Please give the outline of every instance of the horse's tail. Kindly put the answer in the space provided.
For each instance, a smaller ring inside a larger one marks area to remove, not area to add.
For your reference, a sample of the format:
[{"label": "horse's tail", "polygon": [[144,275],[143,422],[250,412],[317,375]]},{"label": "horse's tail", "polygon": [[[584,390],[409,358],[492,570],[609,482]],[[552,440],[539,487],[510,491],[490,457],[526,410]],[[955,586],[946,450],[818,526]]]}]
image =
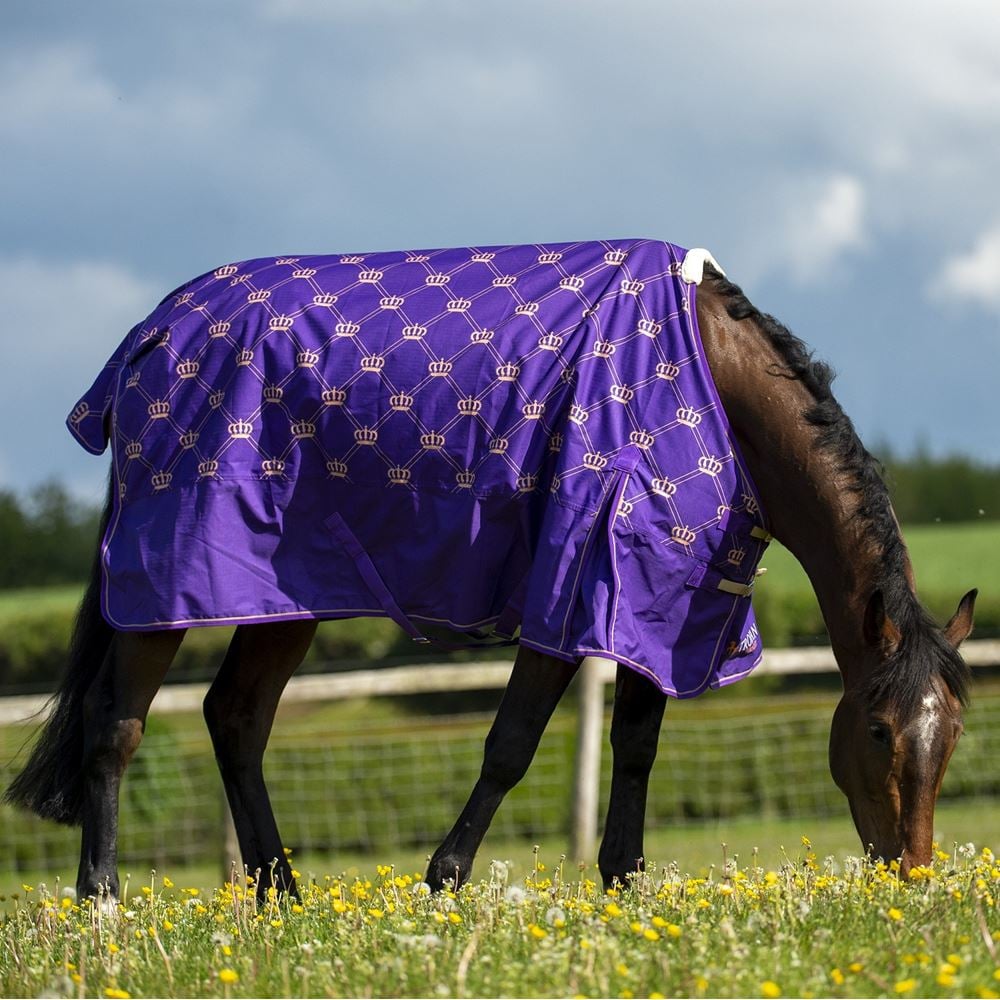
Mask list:
[{"label": "horse's tail", "polygon": [[98,546],[87,587],[77,614],[72,637],[67,668],[54,698],[52,711],[26,765],[3,794],[4,801],[23,807],[44,818],[71,825],[80,823],[82,804],[81,771],[84,746],[84,699],[104,660],[113,636],[113,630],[103,618],[100,608],[101,582],[101,543],[111,514],[113,482],[111,483],[102,517]]}]

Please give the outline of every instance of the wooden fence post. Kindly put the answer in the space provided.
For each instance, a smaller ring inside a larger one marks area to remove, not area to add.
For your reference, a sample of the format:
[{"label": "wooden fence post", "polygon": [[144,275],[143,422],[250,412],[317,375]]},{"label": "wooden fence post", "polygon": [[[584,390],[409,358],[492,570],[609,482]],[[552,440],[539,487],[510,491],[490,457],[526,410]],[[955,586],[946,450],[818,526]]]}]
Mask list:
[{"label": "wooden fence post", "polygon": [[607,661],[597,657],[585,657],[581,665],[578,683],[579,713],[573,783],[573,793],[569,856],[571,863],[592,862],[596,840],[603,729],[604,701],[604,680],[601,675]]}]

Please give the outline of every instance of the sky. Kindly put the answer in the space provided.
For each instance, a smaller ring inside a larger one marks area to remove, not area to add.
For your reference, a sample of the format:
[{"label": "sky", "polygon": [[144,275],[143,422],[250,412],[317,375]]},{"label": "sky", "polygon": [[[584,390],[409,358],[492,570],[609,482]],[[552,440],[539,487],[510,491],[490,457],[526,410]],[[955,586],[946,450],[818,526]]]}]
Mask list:
[{"label": "sky", "polygon": [[867,443],[1000,462],[1000,22],[993,1],[681,4],[640,0],[480,0],[164,0],[158,3],[10,0],[0,8],[0,486],[22,492],[56,478],[86,500],[100,499],[108,465],[75,445],[62,422],[127,331],[175,286],[215,266],[256,256],[644,236],[708,248],[759,307],[779,317],[838,370],[837,394]]}]

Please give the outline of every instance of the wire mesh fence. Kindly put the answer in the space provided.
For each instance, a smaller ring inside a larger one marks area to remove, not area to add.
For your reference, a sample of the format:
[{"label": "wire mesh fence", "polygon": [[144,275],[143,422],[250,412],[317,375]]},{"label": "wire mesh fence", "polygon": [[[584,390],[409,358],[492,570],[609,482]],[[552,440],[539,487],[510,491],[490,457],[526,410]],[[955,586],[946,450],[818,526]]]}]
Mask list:
[{"label": "wire mesh fence", "polygon": [[[286,719],[277,724],[264,762],[272,800],[286,844],[300,852],[388,852],[403,847],[433,848],[453,823],[477,777],[491,714],[424,718],[406,717],[334,733]],[[827,771],[827,741],[834,700],[804,706],[778,696],[748,700],[724,717],[698,701],[670,705],[665,721],[648,804],[647,828],[731,818],[819,817],[844,813],[845,803]],[[207,735],[199,730],[153,726],[131,764],[122,789],[121,854],[123,862],[158,867],[219,862],[224,845],[224,797]],[[551,720],[529,773],[500,808],[493,829],[500,838],[538,838],[567,832],[576,725],[574,712],[562,711]],[[1000,770],[992,763],[1000,758],[1000,695],[979,696],[966,716],[967,734],[956,751],[942,789],[942,799],[1000,799]],[[0,808],[6,864],[11,871],[62,870],[76,866],[79,831],[44,822],[4,806]],[[8,730],[1,781],[6,785],[14,770],[13,751],[27,731]],[[610,751],[602,758],[601,797],[606,802],[611,766]]]}]

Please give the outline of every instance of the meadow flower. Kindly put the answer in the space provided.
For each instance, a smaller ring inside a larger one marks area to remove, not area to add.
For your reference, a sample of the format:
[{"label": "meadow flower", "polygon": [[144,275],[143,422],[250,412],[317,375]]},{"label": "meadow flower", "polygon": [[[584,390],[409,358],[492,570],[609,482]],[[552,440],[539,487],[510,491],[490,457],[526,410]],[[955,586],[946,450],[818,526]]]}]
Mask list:
[{"label": "meadow flower", "polygon": [[[764,997],[772,998],[777,998],[781,996],[781,989],[778,984],[771,980],[765,980],[761,985],[761,992]],[[807,838],[803,838],[804,843]]]},{"label": "meadow flower", "polygon": [[911,991],[917,986],[917,980],[912,977],[896,982],[894,988],[896,993],[903,994]]},{"label": "meadow flower", "polygon": [[239,974],[231,968],[226,967],[220,970],[218,974],[219,980],[225,984],[231,984],[236,983],[239,979]]}]

